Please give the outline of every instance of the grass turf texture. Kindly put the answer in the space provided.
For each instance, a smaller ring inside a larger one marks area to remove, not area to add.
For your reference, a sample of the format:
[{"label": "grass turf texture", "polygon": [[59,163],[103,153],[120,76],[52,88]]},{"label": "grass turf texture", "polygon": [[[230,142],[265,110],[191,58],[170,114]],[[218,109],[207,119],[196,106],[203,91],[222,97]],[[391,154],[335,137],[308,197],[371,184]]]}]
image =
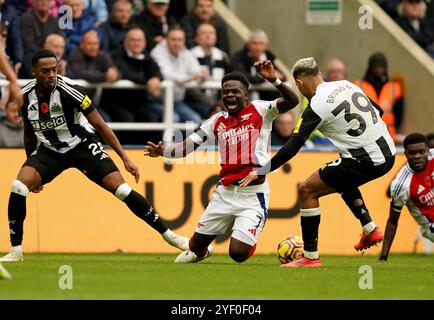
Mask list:
[{"label": "grass turf texture", "polygon": [[[240,265],[233,263],[227,255],[216,255],[201,263],[188,265],[178,265],[173,263],[175,255],[124,254],[26,254],[24,263],[2,263],[13,276],[12,281],[0,280],[0,299],[154,299],[158,300],[189,299],[262,299],[266,300],[291,299],[434,299],[434,256],[414,255],[392,255],[386,264],[379,263],[376,256],[322,256],[323,269],[288,269],[280,268],[275,255],[257,255],[245,263]],[[63,274],[58,274],[61,265],[70,265],[73,271],[73,290],[60,290],[58,283]],[[363,265],[370,265],[373,271],[373,290],[363,290],[359,288],[359,280],[364,274],[359,274],[359,268]]]}]

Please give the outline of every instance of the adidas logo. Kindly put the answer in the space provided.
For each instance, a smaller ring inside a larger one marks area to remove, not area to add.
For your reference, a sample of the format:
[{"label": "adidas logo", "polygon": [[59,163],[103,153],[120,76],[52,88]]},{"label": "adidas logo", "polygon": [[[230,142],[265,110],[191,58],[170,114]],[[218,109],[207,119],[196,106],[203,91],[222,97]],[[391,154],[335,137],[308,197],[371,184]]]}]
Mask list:
[{"label": "adidas logo", "polygon": [[159,219],[159,215],[157,214],[155,214],[154,221],[155,222]]},{"label": "adidas logo", "polygon": [[10,235],[16,235],[16,234],[11,228],[10,231]]},{"label": "adidas logo", "polygon": [[248,230],[252,235],[256,236],[256,229],[250,229]]},{"label": "adidas logo", "polygon": [[419,187],[417,193],[418,194],[419,194],[425,190],[425,187],[423,185],[419,185]]},{"label": "adidas logo", "polygon": [[28,111],[36,112],[37,111],[37,107],[35,105],[31,105],[28,107]]},{"label": "adidas logo", "polygon": [[220,123],[217,129],[218,132],[226,128],[226,125],[222,123]]}]

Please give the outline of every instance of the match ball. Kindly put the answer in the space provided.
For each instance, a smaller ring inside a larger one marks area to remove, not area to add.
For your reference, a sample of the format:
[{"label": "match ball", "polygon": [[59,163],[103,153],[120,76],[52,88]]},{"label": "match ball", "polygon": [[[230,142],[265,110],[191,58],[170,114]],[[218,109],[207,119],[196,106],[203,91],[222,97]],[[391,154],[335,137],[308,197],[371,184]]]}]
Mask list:
[{"label": "match ball", "polygon": [[281,241],[278,245],[277,249],[277,253],[278,259],[281,264],[285,264],[298,259],[302,257],[304,244],[303,240],[300,236],[294,235],[286,238]]}]

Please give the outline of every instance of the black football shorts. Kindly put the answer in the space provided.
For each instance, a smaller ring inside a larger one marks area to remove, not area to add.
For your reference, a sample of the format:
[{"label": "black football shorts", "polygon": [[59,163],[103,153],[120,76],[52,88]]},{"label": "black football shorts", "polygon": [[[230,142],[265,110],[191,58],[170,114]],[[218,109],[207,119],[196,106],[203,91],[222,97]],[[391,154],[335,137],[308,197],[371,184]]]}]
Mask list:
[{"label": "black football shorts", "polygon": [[50,182],[65,170],[71,168],[75,168],[81,171],[91,180],[102,186],[102,180],[106,175],[119,170],[113,161],[104,150],[99,138],[95,135],[90,135],[74,148],[64,154],[53,151],[47,148],[41,144],[35,153],[29,157],[23,166],[29,166],[35,169],[40,175],[42,179],[42,185]]},{"label": "black football shorts", "polygon": [[382,176],[389,172],[394,165],[395,157],[387,158],[385,163],[376,166],[371,163],[363,162],[350,158],[339,158],[332,162],[328,163],[319,170],[319,174],[322,180],[329,186],[334,188],[338,193],[342,193],[349,188],[353,187],[357,187]]}]

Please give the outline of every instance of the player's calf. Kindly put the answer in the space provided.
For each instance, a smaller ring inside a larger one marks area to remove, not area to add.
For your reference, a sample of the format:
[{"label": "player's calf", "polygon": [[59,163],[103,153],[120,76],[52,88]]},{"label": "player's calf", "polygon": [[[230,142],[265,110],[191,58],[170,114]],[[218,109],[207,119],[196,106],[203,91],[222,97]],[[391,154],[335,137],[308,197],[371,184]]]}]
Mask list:
[{"label": "player's calf", "polygon": [[126,204],[131,211],[138,217],[144,221],[154,229],[160,233],[165,241],[171,245],[181,250],[188,250],[188,238],[180,236],[172,232],[160,218],[153,208],[144,197],[132,189],[127,183],[123,183],[116,189],[115,196]]}]

